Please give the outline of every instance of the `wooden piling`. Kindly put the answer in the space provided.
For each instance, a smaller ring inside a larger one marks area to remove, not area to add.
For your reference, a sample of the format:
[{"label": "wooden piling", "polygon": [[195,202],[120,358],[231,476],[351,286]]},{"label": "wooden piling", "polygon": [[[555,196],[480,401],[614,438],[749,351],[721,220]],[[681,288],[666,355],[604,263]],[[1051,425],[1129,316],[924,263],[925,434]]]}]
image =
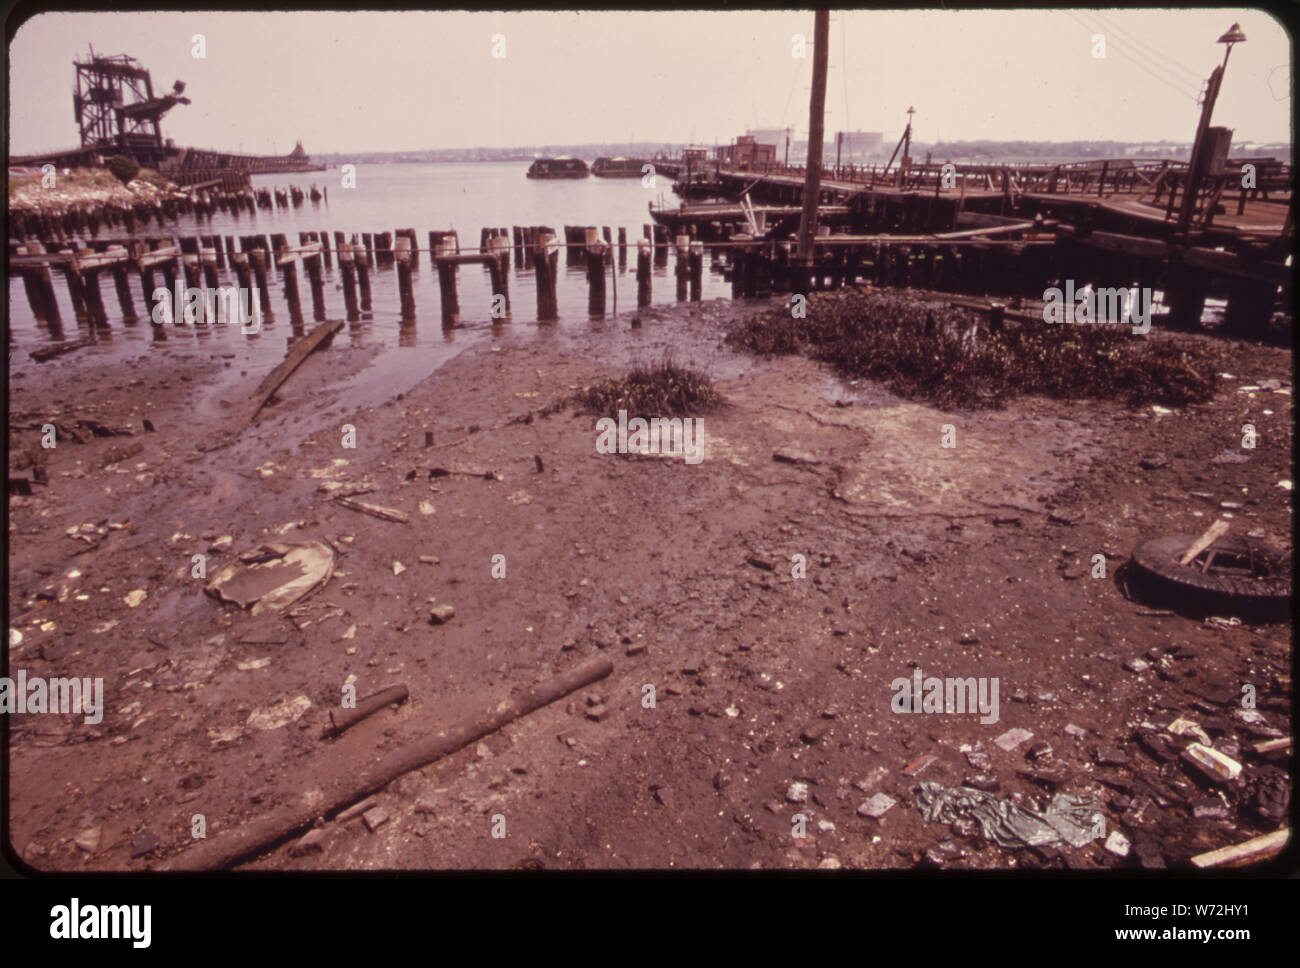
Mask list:
[{"label": "wooden piling", "polygon": [[690,300],[697,302],[702,299],[703,242],[691,242],[688,263],[690,286]]},{"label": "wooden piling", "polygon": [[[75,259],[64,264],[61,268],[64,274],[75,317],[78,323],[87,323],[90,319],[88,312],[85,294],[85,287],[82,273]],[[67,250],[70,255],[74,250]]]},{"label": "wooden piling", "polygon": [[642,239],[637,241],[637,267],[636,271],[638,288],[637,305],[642,308],[650,305],[652,300],[651,245],[649,239]]},{"label": "wooden piling", "polygon": [[314,320],[322,323],[326,317],[324,294],[322,257],[320,253],[315,253],[305,257],[302,261],[309,280],[312,298]]},{"label": "wooden piling", "polygon": [[[509,319],[511,314],[509,299],[509,261],[510,245],[509,240],[503,233],[489,240],[489,254],[495,257],[488,264],[493,298],[492,314],[494,319]],[[499,311],[496,305],[499,296],[503,303]]]},{"label": "wooden piling", "polygon": [[396,259],[400,307],[402,320],[411,320],[415,318],[415,305],[412,284],[412,269],[411,265],[413,256],[410,238],[400,232],[396,240]]},{"label": "wooden piling", "polygon": [[[408,240],[410,255],[409,263],[412,273],[418,272],[419,262],[418,242],[415,230],[413,228],[397,229],[396,234],[399,238],[403,237]],[[432,253],[430,256],[432,260]]]},{"label": "wooden piling", "polygon": [[690,240],[688,235],[678,235],[675,240],[675,264],[676,296],[677,302],[685,301],[688,296],[688,282],[689,278],[688,257]]},{"label": "wooden piling", "polygon": [[351,246],[355,261],[360,298],[360,310],[369,312],[372,308],[369,270],[370,258],[364,247],[354,240]]},{"label": "wooden piling", "polygon": [[587,232],[587,243],[585,249],[589,290],[589,315],[595,318],[603,318],[605,314],[605,289],[606,259],[609,247],[607,243],[601,241],[596,234],[595,227],[588,227]]},{"label": "wooden piling", "polygon": [[114,265],[111,269],[121,312],[124,322],[135,322],[138,318],[132,298],[127,271],[126,261]]},{"label": "wooden piling", "polygon": [[558,304],[556,294],[556,283],[558,272],[558,250],[555,232],[547,227],[537,227],[536,242],[533,251],[533,260],[536,276],[537,306],[537,316],[539,322],[554,320],[558,318]]},{"label": "wooden piling", "polygon": [[343,280],[343,286],[347,320],[353,321],[359,318],[357,298],[357,289],[356,268],[352,246],[346,242],[338,241],[336,236],[336,248]]},{"label": "wooden piling", "polygon": [[626,227],[620,226],[618,229],[618,259],[620,271],[624,271],[627,265],[628,253],[627,232]]},{"label": "wooden piling", "polygon": [[258,293],[263,319],[268,322],[274,319],[273,311],[271,307],[269,288],[267,280],[267,270],[268,254],[267,250],[261,247],[254,247],[249,253],[249,257],[252,267]]},{"label": "wooden piling", "polygon": [[[279,266],[282,276],[282,284],[289,309],[291,323],[299,323],[303,321],[298,283],[298,259],[287,259]],[[277,263],[281,262],[279,256],[283,254],[287,246],[282,245],[277,251]]]},{"label": "wooden piling", "polygon": [[[440,289],[442,324],[445,329],[457,326],[460,321],[460,310],[457,292],[457,266],[451,262],[436,261]],[[458,247],[453,233],[443,235],[438,241],[435,247],[435,261],[439,257],[449,257],[456,254]]]},{"label": "wooden piling", "polygon": [[90,321],[97,326],[107,326],[107,315],[102,296],[99,279],[99,273],[97,269],[84,273],[84,296]]}]

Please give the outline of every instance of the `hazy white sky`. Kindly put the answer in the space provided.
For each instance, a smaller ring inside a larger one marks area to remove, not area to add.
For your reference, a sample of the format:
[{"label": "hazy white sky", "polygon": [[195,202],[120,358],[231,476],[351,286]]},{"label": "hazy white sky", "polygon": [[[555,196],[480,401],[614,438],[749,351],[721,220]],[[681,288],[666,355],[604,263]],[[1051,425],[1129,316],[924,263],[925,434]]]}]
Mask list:
[{"label": "hazy white sky", "polygon": [[[152,71],[156,91],[166,93],[175,79],[185,80],[193,105],[175,107],[162,126],[175,143],[254,153],[287,152],[299,138],[309,153],[638,140],[724,142],[753,126],[795,127],[797,138],[807,132],[813,15],[806,12],[381,13],[371,12],[41,14],[21,27],[10,48],[11,152],[21,154],[77,145],[71,61],[93,43],[98,53],[133,55]],[[916,139],[1191,140],[1199,116],[1196,94],[1225,49],[1214,42],[1236,20],[1249,39],[1234,49],[1213,120],[1236,130],[1235,141],[1290,141],[1291,52],[1287,33],[1268,13],[1250,10],[1084,10],[1072,11],[856,11],[832,13],[827,130],[879,130],[896,140],[911,104]],[[809,38],[807,59],[792,58],[792,34]],[[206,58],[192,57],[192,35],[205,35]],[[1095,34],[1105,35],[1106,57],[1094,58]],[[505,58],[492,57],[496,34],[504,35]]]}]

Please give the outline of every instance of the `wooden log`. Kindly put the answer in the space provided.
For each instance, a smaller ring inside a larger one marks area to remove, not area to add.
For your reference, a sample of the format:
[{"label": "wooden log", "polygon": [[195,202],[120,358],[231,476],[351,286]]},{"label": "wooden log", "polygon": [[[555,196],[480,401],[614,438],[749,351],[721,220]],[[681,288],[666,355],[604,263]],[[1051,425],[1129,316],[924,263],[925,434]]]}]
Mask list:
[{"label": "wooden log", "polygon": [[[461,721],[428,738],[367,763],[325,785],[322,798],[313,806],[295,805],[286,811],[251,823],[235,825],[229,834],[206,842],[161,864],[160,870],[220,870],[264,850],[314,822],[319,817],[330,817],[353,803],[384,788],[396,778],[452,754],[528,714],[608,676],[614,670],[609,658],[592,659],[518,696],[504,699],[478,716]],[[315,785],[319,769],[313,769],[299,786]]]},{"label": "wooden log", "polygon": [[327,346],[335,333],[344,326],[342,320],[333,320],[321,324],[296,342],[289,350],[284,361],[275,368],[260,384],[254,395],[252,410],[247,422],[250,425],[269,400],[310,354],[323,346]]},{"label": "wooden log", "polygon": [[356,706],[350,709],[330,709],[330,725],[323,730],[323,737],[336,737],[369,716],[388,706],[405,702],[409,695],[407,686],[400,685],[387,688],[357,701]]},{"label": "wooden log", "polygon": [[650,306],[652,299],[651,249],[651,242],[644,238],[637,241],[637,267],[636,271],[638,288],[637,304],[639,308]]}]

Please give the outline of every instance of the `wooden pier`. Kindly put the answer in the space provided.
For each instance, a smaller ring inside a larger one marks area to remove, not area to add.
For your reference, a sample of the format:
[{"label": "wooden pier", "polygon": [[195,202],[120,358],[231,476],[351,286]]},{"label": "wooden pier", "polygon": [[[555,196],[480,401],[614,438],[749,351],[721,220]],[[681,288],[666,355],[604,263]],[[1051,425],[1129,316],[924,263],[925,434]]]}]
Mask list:
[{"label": "wooden pier", "polygon": [[[1196,242],[1106,229],[1094,222],[1045,217],[1046,207],[1017,207],[1012,215],[985,212],[950,195],[886,186],[870,192],[857,190],[825,208],[810,268],[795,265],[793,233],[798,224],[798,208],[776,204],[702,205],[653,212],[658,224],[643,224],[634,259],[637,308],[652,304],[654,271],[673,261],[677,300],[701,300],[705,266],[728,282],[734,298],[763,298],[779,292],[809,292],[863,283],[1012,301],[1041,299],[1045,289],[1073,278],[1078,286],[1162,289],[1171,311],[1168,320],[1184,326],[1197,322],[1208,294],[1227,298],[1229,328],[1236,334],[1257,334],[1266,330],[1279,295],[1289,295],[1291,274],[1279,240],[1238,234],[1231,249],[1202,234]],[[63,282],[77,323],[91,328],[110,325],[100,277],[111,276],[122,322],[157,321],[153,296],[159,286],[172,293],[181,279],[185,287],[257,289],[260,320],[272,322],[280,311],[298,333],[309,313],[317,321],[340,316],[353,322],[374,311],[373,287],[391,272],[401,321],[413,323],[418,315],[416,279],[423,259],[436,273],[443,327],[461,325],[460,269],[483,267],[494,325],[514,319],[509,272],[533,275],[538,322],[558,319],[559,251],[569,267],[584,269],[590,317],[618,310],[618,274],[629,272],[627,227],[567,226],[483,228],[477,249],[463,248],[456,231],[403,228],[381,232],[301,231],[294,246],[285,234],[26,238],[10,242],[9,273],[21,277],[33,315],[57,335],[61,322],[55,280]],[[270,282],[278,277],[280,306],[273,304]],[[790,191],[786,176],[779,176],[774,191]],[[129,284],[132,273],[139,281],[142,303]],[[841,190],[833,179],[823,189],[833,195]],[[341,290],[342,306],[330,301]]]}]

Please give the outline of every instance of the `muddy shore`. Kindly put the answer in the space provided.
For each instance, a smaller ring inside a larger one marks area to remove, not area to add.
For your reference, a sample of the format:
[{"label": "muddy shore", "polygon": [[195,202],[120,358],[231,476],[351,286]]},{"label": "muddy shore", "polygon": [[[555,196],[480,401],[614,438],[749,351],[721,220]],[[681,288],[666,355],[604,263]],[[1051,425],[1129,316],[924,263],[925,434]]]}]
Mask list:
[{"label": "muddy shore", "polygon": [[[10,842],[39,870],[141,870],[193,846],[196,815],[210,838],[310,799],[330,781],[598,654],[613,659],[613,675],[389,786],[373,800],[380,813],[324,823],[308,844],[291,841],[243,865],[249,869],[1024,867],[1187,866],[1191,856],[1277,829],[1279,789],[1289,794],[1288,753],[1254,753],[1260,738],[1290,732],[1290,626],[1204,622],[1126,599],[1120,566],[1146,537],[1199,531],[1226,511],[1236,532],[1291,544],[1291,354],[1211,336],[1153,333],[1151,339],[1216,340],[1228,361],[1216,398],[1181,410],[1024,398],[1000,410],[944,412],[863,382],[852,386],[805,358],[757,359],[724,347],[724,331],[759,305],[719,301],[560,326],[501,325],[401,395],[359,408],[337,389],[374,356],[340,342],[310,357],[251,429],[233,419],[265,373],[226,356],[152,346],[127,362],[61,357],[11,383],[9,476],[47,480],[9,502],[10,673],[104,677],[104,720],[89,726],[77,715],[10,715]],[[703,461],[597,453],[595,419],[556,405],[577,388],[666,356],[711,374],[725,406],[702,419]],[[1123,858],[1102,845],[1007,850],[956,824],[925,823],[915,805],[918,782],[958,785],[976,773],[993,777],[999,794],[1039,803],[1055,792],[1090,792],[1133,847]],[[192,556],[204,554],[207,577],[264,541],[321,540],[334,550],[333,576],[298,615],[253,615],[206,596]],[[926,676],[997,678],[999,716],[894,713],[891,683],[920,669]],[[1148,739],[1178,716],[1195,720],[1246,767],[1238,781],[1211,785]],[[403,683],[411,697],[332,740],[320,737],[347,684],[360,696]],[[407,523],[380,520],[332,502],[334,491],[372,487],[362,499],[406,514]],[[1262,723],[1237,716],[1242,684],[1254,685]],[[46,423],[75,430],[52,450],[39,446]],[[876,819],[858,809],[882,792],[896,803]],[[1015,727],[1034,737],[1007,751],[993,741]],[[452,620],[430,625],[430,608],[453,605]],[[1257,447],[1241,449],[1242,424],[1256,426]],[[97,437],[79,419],[130,435]],[[807,836],[792,837],[793,815],[804,815]],[[1106,557],[1106,577],[1093,578],[1093,555]],[[957,446],[940,446],[949,423]]]}]

